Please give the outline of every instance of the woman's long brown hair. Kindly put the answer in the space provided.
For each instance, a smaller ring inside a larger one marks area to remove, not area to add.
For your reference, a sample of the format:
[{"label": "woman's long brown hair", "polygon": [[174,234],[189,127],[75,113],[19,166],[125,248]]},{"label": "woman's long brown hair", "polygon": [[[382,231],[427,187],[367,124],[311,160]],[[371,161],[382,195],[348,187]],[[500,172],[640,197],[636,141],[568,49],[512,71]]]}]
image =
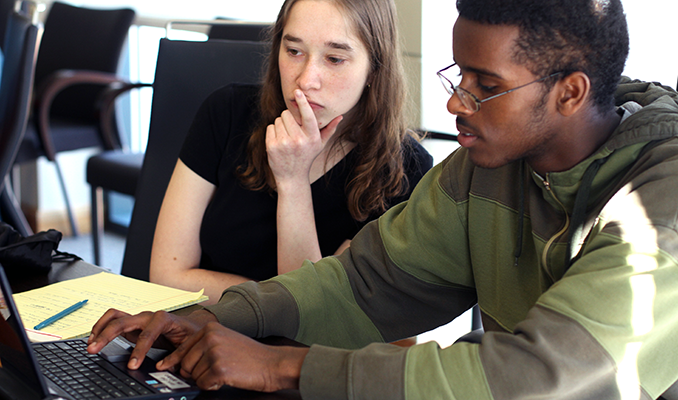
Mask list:
[{"label": "woman's long brown hair", "polygon": [[[408,183],[404,168],[404,149],[406,136],[418,137],[405,125],[405,104],[406,88],[402,63],[395,5],[392,0],[323,0],[336,4],[353,26],[371,58],[371,66],[366,87],[349,120],[342,121],[338,139],[333,146],[341,145],[344,141],[356,143],[354,150],[358,152],[358,161],[347,184],[348,209],[356,220],[364,220],[371,214],[384,212],[390,205],[386,199],[405,193]],[[285,0],[276,22],[269,32],[271,43],[271,51],[265,66],[264,80],[259,103],[261,119],[251,136],[247,147],[248,157],[247,164],[239,167],[237,174],[244,186],[252,190],[273,190],[276,182],[268,164],[265,142],[266,129],[286,108],[281,88],[280,72],[278,63],[283,31],[291,9],[298,0]]]}]

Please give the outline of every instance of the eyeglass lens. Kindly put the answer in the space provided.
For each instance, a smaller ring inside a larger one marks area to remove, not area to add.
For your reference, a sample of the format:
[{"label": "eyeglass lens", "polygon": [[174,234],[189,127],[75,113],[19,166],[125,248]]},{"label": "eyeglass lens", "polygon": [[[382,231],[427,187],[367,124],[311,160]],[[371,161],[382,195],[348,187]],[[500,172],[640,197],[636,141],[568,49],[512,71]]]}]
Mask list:
[{"label": "eyeglass lens", "polygon": [[463,105],[468,109],[474,112],[478,110],[479,106],[476,100],[464,89],[459,86],[462,80],[462,75],[461,70],[458,65],[453,65],[440,73],[441,77],[440,78],[441,82],[450,96],[456,94]]}]

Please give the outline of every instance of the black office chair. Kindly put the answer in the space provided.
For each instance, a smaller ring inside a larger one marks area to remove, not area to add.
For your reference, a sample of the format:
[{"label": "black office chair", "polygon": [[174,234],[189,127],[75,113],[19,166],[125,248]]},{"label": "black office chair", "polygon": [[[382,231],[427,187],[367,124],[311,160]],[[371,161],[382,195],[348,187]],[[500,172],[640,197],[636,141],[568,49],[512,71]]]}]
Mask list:
[{"label": "black office chair", "polygon": [[457,141],[457,135],[448,133],[433,131],[421,129],[417,132],[425,139],[436,139],[450,141]]},{"label": "black office chair", "polygon": [[36,66],[34,106],[26,135],[18,153],[16,162],[21,163],[45,156],[55,164],[67,207],[73,234],[78,233],[56,154],[60,152],[91,147],[106,149],[120,148],[121,140],[114,133],[100,131],[100,98],[102,91],[112,85],[125,85],[129,83],[116,75],[120,55],[135,14],[132,9],[90,9],[54,2],[46,19],[43,37]]},{"label": "black office chair", "polygon": [[245,41],[262,41],[266,39],[265,31],[273,25],[269,23],[244,23],[240,21],[223,18],[218,18],[216,23],[210,26],[208,34],[209,39],[219,39]]},{"label": "black office chair", "polygon": [[161,39],[154,83],[149,139],[137,187],[135,203],[128,232],[121,274],[148,281],[151,249],[157,218],[164,195],[185,137],[199,106],[209,94],[218,88],[233,82],[252,83],[259,82],[264,58],[268,51],[268,45],[260,42],[213,40],[202,42],[187,42]]},{"label": "black office chair", "polygon": [[[91,225],[94,259],[94,263],[99,265],[101,258],[101,245],[104,229],[108,222],[107,213],[111,212],[107,206],[106,192],[111,191],[134,197],[143,161],[143,154],[133,153],[122,150],[112,150],[94,155],[88,160],[86,178],[91,187],[92,192],[91,209]],[[190,20],[192,21],[169,21],[166,27],[168,34],[174,25],[209,25],[209,40],[217,39],[260,41],[265,40],[264,30],[271,24],[226,20],[202,21]]]},{"label": "black office chair", "polygon": [[4,53],[5,49],[4,45],[6,41],[4,40],[8,21],[10,15],[14,9],[15,4],[15,0],[0,0],[0,48]]},{"label": "black office chair", "polygon": [[2,78],[0,82],[0,204],[4,212],[2,219],[15,227],[24,237],[33,233],[30,229],[26,230],[27,223],[22,213],[16,213],[17,203],[12,190],[9,174],[14,162],[18,148],[25,133],[27,122],[32,92],[38,45],[42,32],[42,28],[33,22],[37,4],[30,2],[23,2],[18,9],[28,12],[28,16],[17,12],[11,12],[8,17],[4,39],[4,62],[2,66]]}]

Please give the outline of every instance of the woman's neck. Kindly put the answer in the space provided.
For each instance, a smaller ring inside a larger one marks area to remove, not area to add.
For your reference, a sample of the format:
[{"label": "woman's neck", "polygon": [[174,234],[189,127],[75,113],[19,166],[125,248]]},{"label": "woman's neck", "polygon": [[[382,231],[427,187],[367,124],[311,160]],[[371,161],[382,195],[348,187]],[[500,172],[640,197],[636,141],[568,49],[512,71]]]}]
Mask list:
[{"label": "woman's neck", "polygon": [[[353,142],[350,142],[343,140],[337,135],[336,135],[327,142],[323,150],[313,162],[309,175],[309,181],[312,183],[319,179],[346,157],[346,155],[357,145]],[[339,139],[339,143],[335,142]]]}]

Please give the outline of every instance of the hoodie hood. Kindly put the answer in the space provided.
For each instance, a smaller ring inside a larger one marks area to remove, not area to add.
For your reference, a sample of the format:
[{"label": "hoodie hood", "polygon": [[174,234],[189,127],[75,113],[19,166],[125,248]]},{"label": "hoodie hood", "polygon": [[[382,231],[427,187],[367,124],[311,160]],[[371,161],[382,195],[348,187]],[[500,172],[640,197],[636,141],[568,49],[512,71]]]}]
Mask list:
[{"label": "hoodie hood", "polygon": [[678,93],[671,88],[655,83],[644,82],[623,77],[615,94],[616,105],[632,112],[631,116],[623,121],[605,146],[609,150],[613,151],[630,145],[652,141],[667,139],[678,135]]},{"label": "hoodie hood", "polygon": [[[571,217],[567,231],[568,247],[566,254],[565,269],[576,257],[582,237],[586,235],[585,218],[592,205],[599,203],[600,199],[607,195],[612,184],[623,175],[623,171],[631,167],[650,143],[655,143],[678,136],[678,94],[672,89],[656,84],[631,80],[623,76],[615,94],[615,101],[622,114],[622,121],[601,149],[568,171],[550,173],[544,178],[532,172],[533,179],[544,188],[544,198],[556,209],[563,208]],[[540,183],[545,178],[549,183],[548,189]],[[515,252],[516,260],[521,255],[518,247]],[[521,212],[518,219],[521,226],[523,217]],[[547,190],[552,191],[554,196],[546,195]],[[525,201],[521,195],[520,203]]]},{"label": "hoodie hood", "polygon": [[[583,161],[567,171],[549,173],[545,178],[532,173],[534,181],[538,183],[544,178],[549,181],[551,189],[567,211],[571,214],[575,197],[580,188],[580,183],[585,172],[595,160],[608,159],[598,172],[592,184],[590,196],[594,201],[598,197],[602,189],[622,171],[634,163],[640,153],[648,143],[667,139],[678,136],[678,94],[673,89],[650,83],[632,80],[623,76],[615,95],[616,106],[623,110],[624,116],[620,124],[608,140],[599,150]],[[554,207],[559,208],[559,204],[549,200],[550,196],[544,196]]]}]

